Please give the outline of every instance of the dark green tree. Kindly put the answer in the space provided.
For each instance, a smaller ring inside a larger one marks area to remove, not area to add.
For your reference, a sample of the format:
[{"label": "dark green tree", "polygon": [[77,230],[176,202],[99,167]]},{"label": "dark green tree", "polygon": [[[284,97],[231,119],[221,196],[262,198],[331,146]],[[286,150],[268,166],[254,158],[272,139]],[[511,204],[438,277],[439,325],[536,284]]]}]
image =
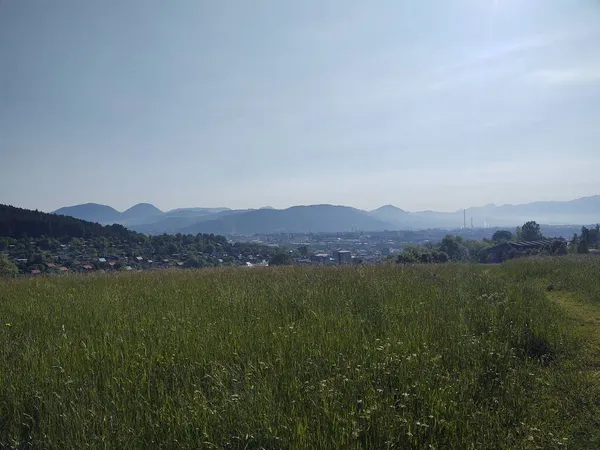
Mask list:
[{"label": "dark green tree", "polygon": [[451,260],[456,261],[467,260],[469,256],[469,251],[465,246],[461,237],[447,235],[442,241],[440,245],[439,250],[447,254]]},{"label": "dark green tree", "polygon": [[518,228],[517,239],[524,241],[535,241],[543,239],[543,236],[541,232],[540,226],[536,221],[530,221],[525,223],[522,227]]},{"label": "dark green tree", "polygon": [[429,264],[434,262],[434,260],[432,254],[428,252],[424,252],[419,255],[419,262],[423,264]]},{"label": "dark green tree", "polygon": [[507,230],[497,230],[492,237],[492,241],[497,242],[510,241],[513,237],[513,233]]},{"label": "dark green tree", "polygon": [[448,262],[450,258],[449,258],[448,254],[442,251],[437,251],[433,253],[433,255],[436,263],[444,263]]},{"label": "dark green tree", "polygon": [[580,237],[581,241],[585,241],[588,245],[589,247],[590,241],[590,230],[584,226],[583,226],[581,230],[581,232]]},{"label": "dark green tree", "polygon": [[35,254],[33,254],[29,262],[31,264],[42,264],[43,262],[43,257],[41,254],[37,253]]},{"label": "dark green tree", "polygon": [[542,254],[555,255],[559,256],[567,254],[568,250],[567,241],[562,239],[556,239],[551,242],[545,245],[542,249]]},{"label": "dark green tree", "polygon": [[269,258],[269,266],[276,266],[291,265],[292,263],[292,259],[290,255],[286,253],[277,253]]},{"label": "dark green tree", "polygon": [[589,253],[589,247],[587,241],[588,240],[582,239],[581,238],[577,248],[577,252],[581,254],[585,254]]},{"label": "dark green tree", "polygon": [[400,253],[397,258],[396,262],[399,264],[414,264],[420,261],[420,255],[416,249],[410,248]]},{"label": "dark green tree", "polygon": [[199,260],[195,258],[191,258],[193,259],[189,259],[184,262],[184,267],[189,268],[198,268],[201,266]]},{"label": "dark green tree", "polygon": [[0,255],[0,276],[16,276],[19,272],[18,267],[4,255]]},{"label": "dark green tree", "polygon": [[589,239],[588,241],[590,248],[596,248],[600,243],[600,225],[596,225],[596,227],[589,230]]}]

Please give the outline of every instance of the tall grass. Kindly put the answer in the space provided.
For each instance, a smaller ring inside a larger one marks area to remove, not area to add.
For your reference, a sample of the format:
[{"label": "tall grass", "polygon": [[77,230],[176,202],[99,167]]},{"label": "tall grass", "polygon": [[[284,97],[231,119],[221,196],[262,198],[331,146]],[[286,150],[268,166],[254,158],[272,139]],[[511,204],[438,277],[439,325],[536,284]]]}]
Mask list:
[{"label": "tall grass", "polygon": [[523,260],[514,260],[506,264],[502,271],[503,275],[517,282],[530,284],[535,283],[539,286],[559,290],[563,290],[581,294],[581,299],[600,304],[600,256],[594,255],[572,255],[565,257],[556,258],[548,257],[542,257]]},{"label": "tall grass", "polygon": [[[550,448],[589,441],[583,417],[565,416],[560,395],[578,402],[577,372],[565,373],[560,362],[569,355],[569,340],[556,307],[514,267],[492,268],[458,266],[403,268],[293,268],[126,274],[115,276],[68,277],[0,280],[0,448],[435,448]],[[571,392],[561,391],[568,381]]]}]

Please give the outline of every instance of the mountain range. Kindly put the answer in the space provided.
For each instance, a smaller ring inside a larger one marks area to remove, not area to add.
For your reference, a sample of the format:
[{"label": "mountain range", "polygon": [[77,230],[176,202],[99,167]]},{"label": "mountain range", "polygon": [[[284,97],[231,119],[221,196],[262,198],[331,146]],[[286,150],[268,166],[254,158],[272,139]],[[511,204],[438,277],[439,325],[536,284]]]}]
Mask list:
[{"label": "mountain range", "polygon": [[227,208],[182,208],[164,212],[149,203],[140,203],[121,213],[110,206],[90,203],[57,209],[54,214],[69,216],[88,221],[106,224],[118,223],[138,232],[149,234],[173,233],[210,233],[228,235],[247,235],[286,232],[295,233],[318,232],[339,232],[357,230],[371,231],[392,230],[411,230],[437,228],[457,229],[464,225],[479,227],[514,227],[532,219],[545,225],[594,224],[600,221],[600,195],[568,201],[551,201],[514,205],[489,205],[451,212],[422,211],[410,212],[392,205],[386,205],[374,210],[366,211],[346,206],[328,205],[295,206],[285,209],[275,209],[271,207],[238,210]]}]

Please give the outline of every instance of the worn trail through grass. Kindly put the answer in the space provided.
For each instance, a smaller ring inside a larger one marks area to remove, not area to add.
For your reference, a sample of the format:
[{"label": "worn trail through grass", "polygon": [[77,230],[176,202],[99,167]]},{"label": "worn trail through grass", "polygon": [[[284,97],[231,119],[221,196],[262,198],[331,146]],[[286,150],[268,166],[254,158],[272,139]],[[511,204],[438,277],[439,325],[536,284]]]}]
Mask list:
[{"label": "worn trail through grass", "polygon": [[573,332],[579,339],[582,346],[581,351],[581,355],[582,369],[588,371],[591,376],[600,380],[600,303],[587,302],[576,293],[570,292],[551,292],[549,295],[550,299],[560,306],[572,328]]}]

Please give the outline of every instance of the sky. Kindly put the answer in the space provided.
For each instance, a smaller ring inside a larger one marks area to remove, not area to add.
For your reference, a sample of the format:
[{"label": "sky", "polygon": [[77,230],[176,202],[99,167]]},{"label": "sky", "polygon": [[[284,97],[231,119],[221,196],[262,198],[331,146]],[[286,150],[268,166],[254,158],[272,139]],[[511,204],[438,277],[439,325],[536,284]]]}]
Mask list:
[{"label": "sky", "polygon": [[452,211],[468,206],[571,199],[600,193],[600,0],[306,0],[299,2],[276,0],[89,0],[0,0],[0,203],[48,211],[78,203],[97,202],[123,210],[139,202],[149,202],[164,210],[182,207],[283,208],[299,204],[340,204],[368,209],[391,203],[404,209]]}]

